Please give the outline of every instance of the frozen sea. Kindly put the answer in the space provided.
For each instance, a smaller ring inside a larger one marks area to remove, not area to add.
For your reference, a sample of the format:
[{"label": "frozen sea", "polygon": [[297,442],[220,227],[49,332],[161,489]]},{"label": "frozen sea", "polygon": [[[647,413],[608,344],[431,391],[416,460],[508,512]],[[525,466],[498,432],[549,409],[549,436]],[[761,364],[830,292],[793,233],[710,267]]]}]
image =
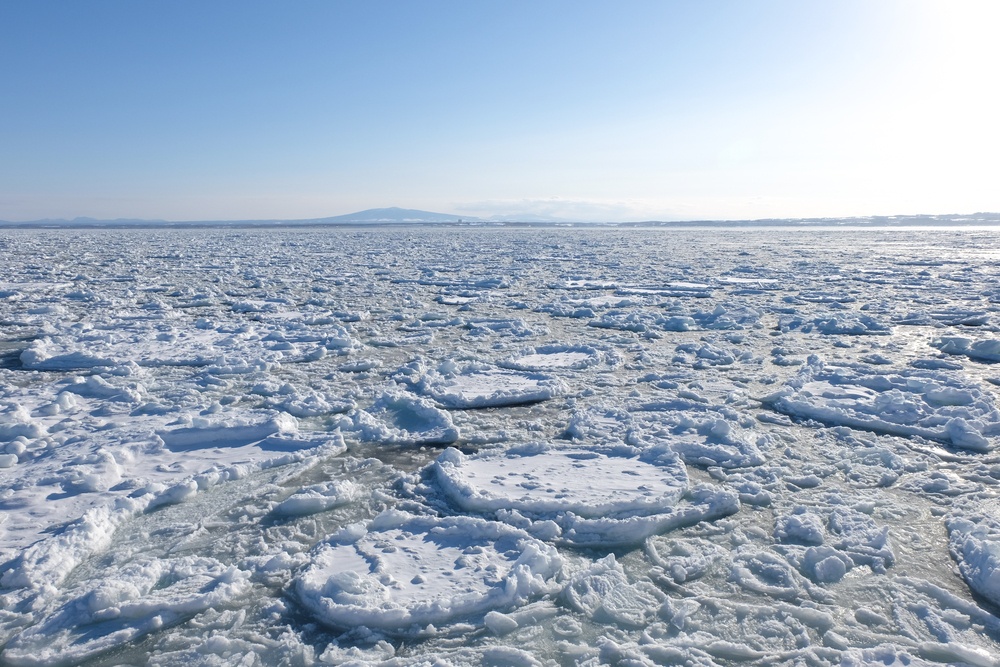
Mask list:
[{"label": "frozen sea", "polygon": [[1000,664],[1000,247],[995,229],[713,228],[419,228],[0,230],[0,665],[849,665]]}]

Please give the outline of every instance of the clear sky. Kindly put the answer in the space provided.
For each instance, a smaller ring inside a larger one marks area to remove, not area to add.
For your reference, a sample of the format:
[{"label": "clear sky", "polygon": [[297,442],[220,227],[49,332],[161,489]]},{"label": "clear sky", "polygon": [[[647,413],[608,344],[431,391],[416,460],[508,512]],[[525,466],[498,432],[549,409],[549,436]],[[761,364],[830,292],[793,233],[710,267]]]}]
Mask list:
[{"label": "clear sky", "polygon": [[387,205],[477,216],[533,214],[595,220],[706,219],[1000,211],[1000,1],[994,0],[502,0],[213,1],[209,0],[0,0],[0,220],[68,217],[199,219],[314,218]]}]

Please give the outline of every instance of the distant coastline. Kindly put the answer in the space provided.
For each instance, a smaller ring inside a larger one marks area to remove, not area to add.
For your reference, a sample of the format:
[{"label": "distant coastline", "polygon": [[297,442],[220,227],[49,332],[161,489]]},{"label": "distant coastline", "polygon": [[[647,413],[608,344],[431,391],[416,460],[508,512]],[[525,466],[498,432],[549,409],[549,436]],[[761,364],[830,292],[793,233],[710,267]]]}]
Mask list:
[{"label": "distant coastline", "polygon": [[72,220],[50,219],[19,222],[0,221],[0,229],[105,229],[266,228],[340,227],[347,228],[391,227],[492,228],[515,227],[558,228],[571,227],[606,228],[704,228],[836,227],[867,228],[931,227],[971,227],[1000,225],[1000,213],[984,212],[964,214],[874,216],[835,218],[776,218],[741,220],[638,221],[616,222],[558,220],[482,219],[407,209],[375,209],[339,216],[314,219],[296,219],[173,221],[164,220],[76,218]]}]

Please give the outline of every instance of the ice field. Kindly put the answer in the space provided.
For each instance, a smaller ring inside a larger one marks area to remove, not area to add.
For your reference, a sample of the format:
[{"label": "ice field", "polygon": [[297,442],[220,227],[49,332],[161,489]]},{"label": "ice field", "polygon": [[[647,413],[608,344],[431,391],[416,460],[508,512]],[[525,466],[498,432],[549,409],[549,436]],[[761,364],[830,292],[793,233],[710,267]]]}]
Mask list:
[{"label": "ice field", "polygon": [[846,665],[1000,664],[1000,252],[996,229],[816,229],[416,228],[0,230],[0,665]]}]

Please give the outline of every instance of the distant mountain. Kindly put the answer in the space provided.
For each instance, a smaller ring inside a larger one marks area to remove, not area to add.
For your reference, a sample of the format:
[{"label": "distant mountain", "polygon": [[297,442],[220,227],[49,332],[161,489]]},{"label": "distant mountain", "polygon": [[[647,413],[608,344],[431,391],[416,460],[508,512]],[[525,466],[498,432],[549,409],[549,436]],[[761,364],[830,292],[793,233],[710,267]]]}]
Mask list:
[{"label": "distant mountain", "polygon": [[370,209],[359,212],[307,221],[311,223],[330,224],[371,224],[414,223],[454,223],[466,221],[481,221],[477,218],[395,207]]}]

